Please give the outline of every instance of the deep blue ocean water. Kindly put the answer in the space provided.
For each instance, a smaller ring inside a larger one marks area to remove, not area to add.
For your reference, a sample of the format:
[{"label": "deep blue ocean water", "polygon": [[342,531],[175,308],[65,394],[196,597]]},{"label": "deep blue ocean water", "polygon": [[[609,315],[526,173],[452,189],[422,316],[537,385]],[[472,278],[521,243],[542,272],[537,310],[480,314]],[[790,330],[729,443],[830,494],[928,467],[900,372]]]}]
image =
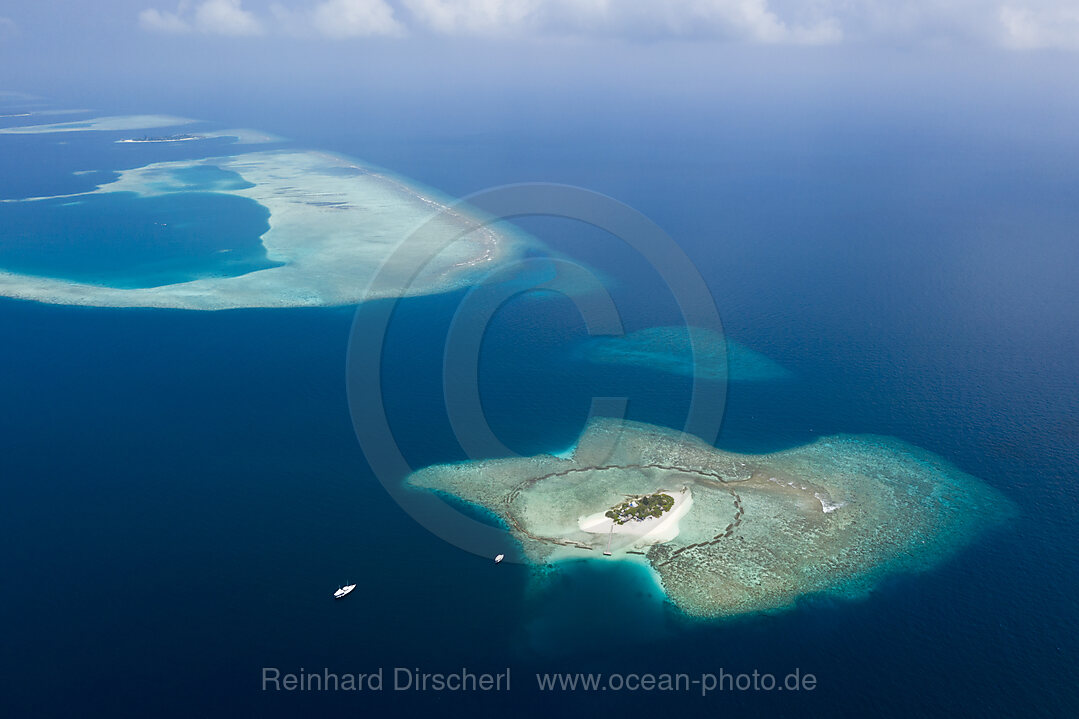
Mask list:
[{"label": "deep blue ocean water", "polygon": [[[807,145],[795,137],[756,144],[715,137],[696,125],[648,142],[525,125],[513,132],[448,132],[418,144],[404,133],[363,134],[297,126],[265,128],[370,160],[458,196],[502,182],[535,179],[569,182],[606,192],[647,213],[677,239],[708,279],[729,336],[792,369],[790,382],[731,384],[720,447],[767,452],[838,432],[894,435],[932,451],[1007,493],[1021,508],[1021,517],[927,574],[893,577],[864,601],[809,599],[793,612],[700,625],[681,618],[632,569],[578,565],[538,587],[529,570],[461,553],[409,520],[373,477],[352,432],[345,392],[345,358],[352,308],[199,312],[73,308],[0,300],[1,415],[0,612],[6,619],[0,674],[13,715],[188,716],[224,713],[289,717],[336,709],[367,716],[507,711],[514,716],[656,708],[697,714],[1071,716],[1079,705],[1076,512],[1079,320],[1079,222],[1079,172],[1030,147],[962,145],[950,137],[844,137]],[[630,418],[679,426],[689,397],[686,378],[573,362],[571,349],[586,333],[570,301],[545,295],[520,297],[496,315],[481,353],[481,390],[489,422],[508,447],[523,453],[564,448],[576,438],[593,396],[628,396]],[[415,465],[462,459],[442,402],[442,340],[462,293],[402,301],[387,342],[386,410],[403,451]],[[194,152],[183,143],[147,149],[44,136],[2,139],[0,149],[20,170],[0,172],[0,196],[19,197],[87,190],[116,170]],[[386,692],[366,695],[265,694],[258,689],[262,666],[365,672],[381,666],[513,671],[513,692],[486,696]],[[533,689],[535,671],[788,673],[796,668],[817,676],[818,689],[794,694],[542,694]],[[674,323],[678,316],[647,267],[601,231],[538,218],[520,224],[565,253],[608,274],[629,329]],[[361,586],[346,602],[332,603],[328,593],[348,579]]]}]

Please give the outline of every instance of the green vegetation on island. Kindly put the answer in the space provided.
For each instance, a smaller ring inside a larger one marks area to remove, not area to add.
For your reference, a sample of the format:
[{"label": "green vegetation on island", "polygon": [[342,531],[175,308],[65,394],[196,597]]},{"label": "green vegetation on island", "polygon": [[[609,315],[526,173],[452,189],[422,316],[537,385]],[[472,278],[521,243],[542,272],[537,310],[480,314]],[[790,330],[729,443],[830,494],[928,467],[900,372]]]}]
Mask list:
[{"label": "green vegetation on island", "polygon": [[629,521],[642,521],[650,517],[658,517],[672,508],[675,502],[674,498],[664,493],[656,493],[651,495],[633,497],[606,512],[605,516],[613,520],[616,524],[621,525]]}]

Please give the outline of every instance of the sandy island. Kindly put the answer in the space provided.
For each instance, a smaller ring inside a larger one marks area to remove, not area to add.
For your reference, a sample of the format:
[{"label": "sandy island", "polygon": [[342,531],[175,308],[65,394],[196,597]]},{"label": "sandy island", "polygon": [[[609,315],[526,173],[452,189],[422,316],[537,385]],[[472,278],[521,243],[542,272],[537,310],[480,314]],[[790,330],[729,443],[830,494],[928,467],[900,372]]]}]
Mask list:
[{"label": "sandy island", "polygon": [[608,511],[602,511],[578,519],[578,525],[582,532],[604,536],[618,534],[620,540],[618,549],[625,552],[623,538],[631,541],[628,546],[632,549],[643,549],[653,544],[671,541],[679,535],[679,521],[693,505],[692,492],[684,484],[680,490],[659,490],[659,493],[669,496],[673,501],[673,507],[658,517],[650,517],[640,520],[620,523],[608,516]]}]

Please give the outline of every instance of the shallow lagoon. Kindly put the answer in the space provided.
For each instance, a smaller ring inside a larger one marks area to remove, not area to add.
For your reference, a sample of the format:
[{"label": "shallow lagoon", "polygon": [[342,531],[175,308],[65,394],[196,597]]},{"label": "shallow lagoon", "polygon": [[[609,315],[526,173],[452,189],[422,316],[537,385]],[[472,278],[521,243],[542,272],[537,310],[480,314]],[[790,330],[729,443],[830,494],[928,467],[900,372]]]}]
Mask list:
[{"label": "shallow lagoon", "polygon": [[129,192],[94,194],[72,199],[64,198],[0,204],[0,267],[12,272],[117,288],[148,288],[209,277],[232,277],[281,265],[268,259],[260,237],[269,229],[269,209],[248,198],[200,190],[205,183],[199,182],[197,191],[143,197]]}]

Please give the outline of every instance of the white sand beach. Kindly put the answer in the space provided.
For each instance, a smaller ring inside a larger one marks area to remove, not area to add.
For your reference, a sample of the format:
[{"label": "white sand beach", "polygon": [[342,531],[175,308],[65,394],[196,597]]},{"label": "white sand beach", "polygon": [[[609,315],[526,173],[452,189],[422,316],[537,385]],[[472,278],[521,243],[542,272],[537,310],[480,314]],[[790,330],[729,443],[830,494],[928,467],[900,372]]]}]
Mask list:
[{"label": "white sand beach", "polygon": [[670,496],[674,501],[672,508],[658,517],[649,517],[640,521],[630,521],[619,524],[606,515],[606,511],[598,512],[578,519],[578,527],[585,532],[602,535],[612,533],[632,538],[632,542],[628,547],[620,542],[621,550],[642,548],[654,544],[671,541],[679,535],[679,520],[689,511],[693,504],[692,492],[687,486],[677,491],[665,491],[660,493]]}]

